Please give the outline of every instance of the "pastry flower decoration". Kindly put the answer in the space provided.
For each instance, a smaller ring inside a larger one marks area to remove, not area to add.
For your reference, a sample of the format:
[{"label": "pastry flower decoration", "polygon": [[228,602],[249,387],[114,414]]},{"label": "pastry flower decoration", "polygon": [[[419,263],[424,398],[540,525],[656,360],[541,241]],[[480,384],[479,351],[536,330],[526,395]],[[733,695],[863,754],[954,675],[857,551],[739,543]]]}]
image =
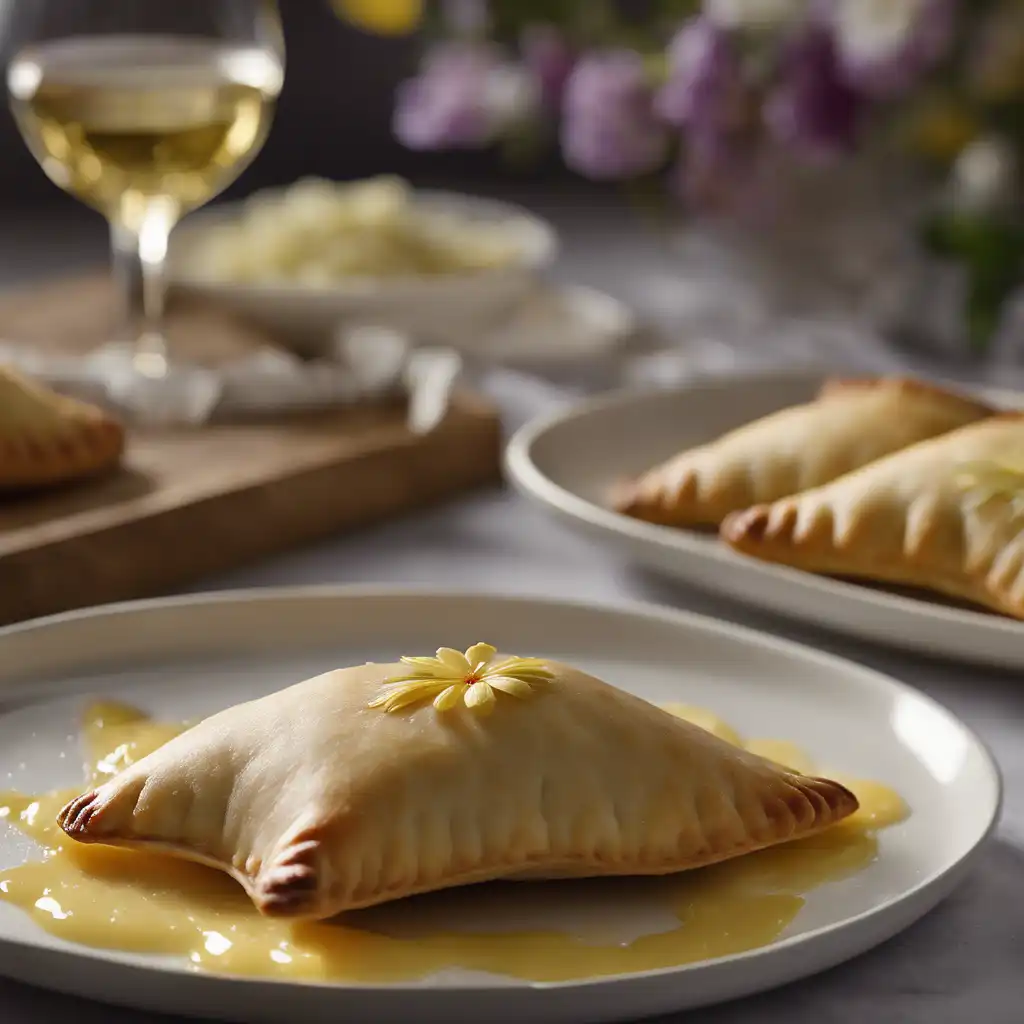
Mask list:
[{"label": "pastry flower decoration", "polygon": [[553,679],[553,674],[540,659],[511,657],[496,661],[496,647],[479,642],[464,653],[450,648],[440,648],[434,657],[402,657],[401,662],[409,667],[409,673],[386,679],[380,694],[369,704],[371,708],[381,707],[387,712],[392,712],[430,700],[439,712],[451,711],[461,703],[479,713],[489,714],[493,709],[499,693],[520,699],[530,699],[536,688]]},{"label": "pastry flower decoration", "polygon": [[994,500],[1009,502],[1014,517],[1024,515],[1024,468],[1015,467],[1006,462],[988,461],[967,463],[961,466],[958,479],[961,485],[969,489],[972,506],[977,509]]}]

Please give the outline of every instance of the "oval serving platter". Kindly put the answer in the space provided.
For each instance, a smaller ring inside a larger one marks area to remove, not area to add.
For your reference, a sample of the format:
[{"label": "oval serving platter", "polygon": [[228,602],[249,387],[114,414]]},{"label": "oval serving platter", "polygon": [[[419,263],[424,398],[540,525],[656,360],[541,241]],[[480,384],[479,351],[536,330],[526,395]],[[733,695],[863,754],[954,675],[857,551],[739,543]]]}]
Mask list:
[{"label": "oval serving platter", "polygon": [[[296,984],[198,973],[182,960],[91,949],[69,944],[41,930],[18,909],[0,902],[0,973],[30,984],[152,1011],[252,1022],[292,1019],[298,1006],[305,1021],[484,1019],[500,1022],[588,1022],[633,1019],[745,996],[831,967],[891,937],[932,908],[955,887],[995,825],[1002,797],[998,771],[984,747],[970,731],[937,703],[899,682],[832,656],[698,616],[640,605],[619,608],[523,598],[374,588],[310,588],[169,599],[74,613],[0,631],[0,700],[9,704],[0,717],[0,778],[4,787],[33,792],[79,782],[75,727],[87,698],[128,701],[159,719],[193,718],[276,689],[328,668],[447,645],[465,646],[485,638],[501,648],[566,660],[655,702],[675,701],[710,708],[747,735],[783,737],[800,745],[825,768],[894,785],[913,810],[906,822],[880,833],[878,857],[858,875],[817,888],[779,940],[757,950],[671,969],[559,984],[531,984],[494,976],[451,973],[397,985]],[[488,931],[539,923],[587,936],[587,930],[546,887],[544,898],[520,888],[505,921],[487,919]],[[0,827],[0,869],[15,867],[39,854],[15,829]],[[619,907],[611,898],[592,919],[609,927]]]},{"label": "oval serving platter", "polygon": [[[573,530],[655,572],[789,618],[883,645],[999,667],[1024,668],[1024,622],[970,609],[774,565],[734,553],[712,535],[648,524],[615,512],[604,504],[613,482],[638,473],[683,449],[712,441],[732,429],[792,405],[810,400],[822,385],[822,374],[782,373],[731,377],[663,390],[619,392],[589,400],[524,425],[510,440],[505,459],[507,476],[521,493]],[[1002,391],[985,391],[982,396],[997,406],[1021,405],[1021,396]]]}]

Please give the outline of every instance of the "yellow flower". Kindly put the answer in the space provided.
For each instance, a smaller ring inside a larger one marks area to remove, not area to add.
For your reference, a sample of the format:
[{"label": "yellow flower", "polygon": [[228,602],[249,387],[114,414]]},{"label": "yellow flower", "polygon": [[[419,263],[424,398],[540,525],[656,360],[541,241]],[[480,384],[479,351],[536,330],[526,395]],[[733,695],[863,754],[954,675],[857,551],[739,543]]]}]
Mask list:
[{"label": "yellow flower", "polygon": [[404,35],[412,33],[419,25],[423,17],[424,0],[333,0],[333,5],[338,15],[361,29],[381,35]]},{"label": "yellow flower", "polygon": [[1024,469],[991,460],[963,464],[957,481],[969,491],[972,507],[978,508],[995,500],[1000,500],[1009,503],[1014,516],[1024,515]]},{"label": "yellow flower", "polygon": [[532,696],[536,687],[552,680],[553,674],[540,659],[511,657],[494,663],[497,652],[493,646],[479,642],[463,653],[450,648],[440,648],[434,657],[404,657],[400,660],[411,669],[410,673],[387,679],[380,693],[370,704],[371,708],[382,707],[387,712],[397,711],[408,706],[431,700],[438,711],[449,711],[460,703],[480,713],[488,714],[493,710],[498,692],[520,699],[527,699]]},{"label": "yellow flower", "polygon": [[945,161],[953,160],[979,133],[978,123],[967,108],[953,100],[933,98],[926,102],[910,117],[910,128],[911,144],[927,157]]}]

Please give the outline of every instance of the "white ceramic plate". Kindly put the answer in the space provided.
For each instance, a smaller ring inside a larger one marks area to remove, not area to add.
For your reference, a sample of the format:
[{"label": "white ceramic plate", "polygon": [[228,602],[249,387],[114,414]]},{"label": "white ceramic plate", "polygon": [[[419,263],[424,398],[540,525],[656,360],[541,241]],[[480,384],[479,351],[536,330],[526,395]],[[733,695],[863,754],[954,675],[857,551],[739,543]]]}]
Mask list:
[{"label": "white ceramic plate", "polygon": [[[212,711],[333,666],[486,639],[507,649],[566,659],[655,701],[679,700],[712,708],[749,735],[787,737],[802,745],[826,767],[895,784],[914,810],[908,821],[882,834],[879,860],[854,878],[818,889],[780,941],[761,950],[682,968],[583,983],[532,985],[475,974],[389,987],[301,986],[194,974],[178,961],[69,947],[39,930],[16,909],[0,904],[0,972],[30,983],[156,1011],[247,1021],[425,1021],[470,1019],[500,1022],[590,1022],[633,1019],[743,996],[825,969],[866,950],[909,925],[953,890],[995,823],[1001,799],[998,772],[980,742],[946,710],[906,686],[853,664],[732,626],[684,614],[638,606],[624,610],[520,598],[364,589],[329,588],[158,601],[66,616],[0,633],[0,697],[63,695],[0,715],[0,785],[24,790],[75,783],[76,756],[59,757],[73,747],[77,712],[85,694],[124,699],[174,719]],[[573,918],[569,885],[564,903],[517,890],[516,907],[487,908],[486,930],[526,924],[568,927],[584,938],[594,926],[644,931],[620,896]],[[0,830],[0,865],[11,866],[33,854],[24,839]]]},{"label": "white ceramic plate", "polygon": [[470,274],[451,274],[434,277],[348,278],[328,286],[305,286],[290,282],[249,284],[212,281],[197,275],[188,255],[209,227],[237,220],[245,202],[224,203],[190,216],[172,235],[168,264],[169,283],[179,292],[208,298],[260,324],[302,351],[315,355],[334,329],[343,323],[366,323],[410,331],[427,342],[447,343],[453,335],[464,336],[511,313],[534,285],[538,274],[552,265],[560,244],[553,225],[516,204],[463,194],[423,190],[415,193],[415,202],[425,208],[472,221],[504,224],[520,241],[521,258],[509,267]]},{"label": "white ceramic plate", "polygon": [[[965,610],[935,601],[905,596],[761,562],[732,552],[711,535],[647,524],[611,511],[603,503],[613,481],[639,472],[682,449],[712,440],[733,428],[812,397],[821,385],[821,377],[804,374],[757,375],[710,381],[666,390],[619,393],[583,402],[556,415],[526,424],[511,440],[506,455],[507,474],[519,490],[571,527],[653,570],[777,613],[864,639],[941,656],[1005,667],[1024,668],[1024,623],[979,611]],[[1007,405],[1018,395],[987,391],[988,400]]]},{"label": "white ceramic plate", "polygon": [[524,297],[517,310],[488,330],[465,331],[450,336],[449,346],[476,359],[481,365],[491,364],[526,373],[574,378],[581,372],[589,374],[615,361],[621,351],[636,335],[639,327],[637,317],[629,307],[610,295],[588,287],[541,284]]}]

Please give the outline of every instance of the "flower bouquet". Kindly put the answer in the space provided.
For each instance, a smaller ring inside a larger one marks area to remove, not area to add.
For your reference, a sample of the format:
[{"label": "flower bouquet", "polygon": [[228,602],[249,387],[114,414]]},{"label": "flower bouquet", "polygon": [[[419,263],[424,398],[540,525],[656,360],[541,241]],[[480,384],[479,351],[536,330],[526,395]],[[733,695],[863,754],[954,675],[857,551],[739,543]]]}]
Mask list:
[{"label": "flower bouquet", "polygon": [[[984,353],[995,338],[1024,277],[1024,207],[1021,172],[1024,149],[1024,0],[472,0],[430,4],[418,0],[333,0],[344,15],[374,30],[406,31],[422,23],[429,41],[419,74],[398,87],[393,128],[403,144],[419,150],[503,145],[523,154],[546,144],[558,146],[568,167],[591,179],[625,182],[676,200],[688,218],[745,224],[761,242],[781,243],[787,234],[780,211],[812,231],[844,219],[855,228],[866,221],[854,197],[870,197],[877,222],[897,232],[916,257],[914,287],[902,289],[903,309],[921,330],[951,331],[965,352]],[[860,248],[853,235],[832,234],[810,262],[859,265],[866,278],[887,276],[875,257]],[[921,292],[945,300],[922,319]],[[824,184],[824,205],[814,186]]]}]

